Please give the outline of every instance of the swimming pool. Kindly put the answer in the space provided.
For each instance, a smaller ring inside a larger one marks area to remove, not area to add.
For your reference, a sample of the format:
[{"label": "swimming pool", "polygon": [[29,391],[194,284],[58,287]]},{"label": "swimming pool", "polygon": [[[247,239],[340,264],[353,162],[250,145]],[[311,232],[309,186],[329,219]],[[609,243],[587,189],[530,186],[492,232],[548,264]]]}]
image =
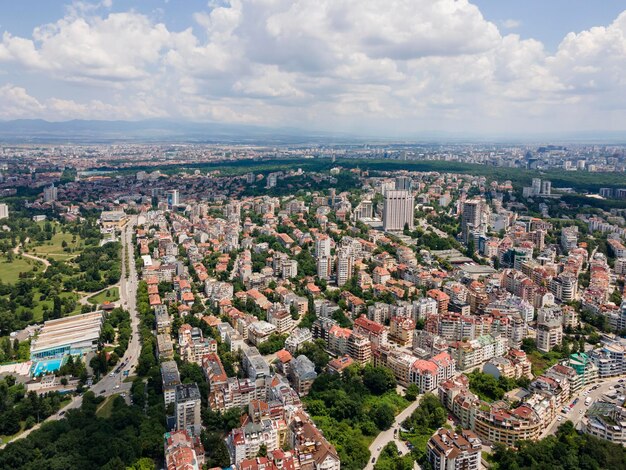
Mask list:
[{"label": "swimming pool", "polygon": [[55,358],[42,361],[36,362],[33,367],[32,376],[35,377],[40,375],[49,373],[53,373],[62,367],[66,360],[66,356],[62,358]]}]

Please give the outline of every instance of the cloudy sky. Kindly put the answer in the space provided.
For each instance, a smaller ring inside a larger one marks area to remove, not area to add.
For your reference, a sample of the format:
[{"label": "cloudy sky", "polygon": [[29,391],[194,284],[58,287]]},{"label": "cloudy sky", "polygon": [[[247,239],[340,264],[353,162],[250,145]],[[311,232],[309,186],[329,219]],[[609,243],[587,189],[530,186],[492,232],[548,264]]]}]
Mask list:
[{"label": "cloudy sky", "polygon": [[23,0],[0,2],[0,119],[41,118],[51,120],[168,118],[355,132],[384,136],[406,136],[435,131],[466,134],[523,133],[626,130],[626,2],[618,0],[402,0],[119,0],[88,1]]}]

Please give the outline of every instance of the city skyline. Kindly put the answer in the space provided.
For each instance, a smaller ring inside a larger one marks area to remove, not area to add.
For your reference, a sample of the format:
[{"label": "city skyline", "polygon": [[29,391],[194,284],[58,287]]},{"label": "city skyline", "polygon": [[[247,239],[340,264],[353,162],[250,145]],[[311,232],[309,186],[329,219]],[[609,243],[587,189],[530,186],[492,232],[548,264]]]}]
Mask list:
[{"label": "city skyline", "polygon": [[38,118],[54,121],[77,119],[120,120],[166,119],[308,129],[395,138],[438,134],[466,136],[568,134],[584,131],[588,135],[624,132],[624,85],[620,78],[626,56],[626,14],[618,2],[603,2],[601,6],[578,2],[525,2],[523,6],[484,1],[354,2],[313,2],[195,1],[176,6],[171,2],[135,2],[108,0],[100,2],[33,2],[0,7],[0,120]]}]

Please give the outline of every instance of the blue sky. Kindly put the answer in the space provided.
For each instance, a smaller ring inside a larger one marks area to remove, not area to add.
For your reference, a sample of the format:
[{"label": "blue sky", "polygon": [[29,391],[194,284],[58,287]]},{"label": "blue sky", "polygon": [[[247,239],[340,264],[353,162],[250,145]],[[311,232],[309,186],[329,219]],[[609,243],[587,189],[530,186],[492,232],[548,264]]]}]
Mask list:
[{"label": "blue sky", "polygon": [[88,1],[22,0],[0,4],[0,119],[41,118],[52,120],[168,118],[347,131],[380,136],[408,136],[431,132],[487,134],[626,130],[626,12],[625,1],[539,0],[322,0],[112,0]]},{"label": "blue sky", "polygon": [[485,18],[503,27],[507,20],[519,21],[520,25],[507,30],[517,32],[525,38],[534,38],[539,40],[554,51],[565,35],[570,32],[577,32],[588,29],[594,26],[610,24],[626,7],[626,3],[622,0],[603,0],[599,1],[587,0],[474,0],[473,3],[479,7]]}]

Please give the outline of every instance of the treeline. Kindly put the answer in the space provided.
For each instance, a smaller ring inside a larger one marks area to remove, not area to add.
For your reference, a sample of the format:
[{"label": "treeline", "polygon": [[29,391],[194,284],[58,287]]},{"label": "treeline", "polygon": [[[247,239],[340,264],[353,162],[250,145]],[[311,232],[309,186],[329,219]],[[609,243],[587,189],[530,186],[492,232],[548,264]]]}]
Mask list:
[{"label": "treeline", "polygon": [[96,409],[105,398],[96,396],[91,392],[87,392],[83,397],[83,403],[81,409],[69,410],[64,419],[46,423],[26,437],[8,445],[4,450],[0,451],[0,469],[42,470],[80,470],[97,468],[103,470],[123,470],[134,465],[142,458],[146,468],[155,468],[152,462],[163,460],[163,439],[164,425],[159,420],[163,416],[145,415],[142,407],[138,406],[127,407],[122,397],[115,397],[109,419],[96,416]]},{"label": "treeline", "polygon": [[145,281],[140,281],[138,285],[136,307],[140,317],[140,325],[139,330],[141,342],[141,349],[136,371],[139,376],[146,376],[150,371],[150,369],[158,365],[155,352],[156,350],[156,337],[151,333],[155,323],[155,315],[149,303],[149,298],[147,284]]}]

